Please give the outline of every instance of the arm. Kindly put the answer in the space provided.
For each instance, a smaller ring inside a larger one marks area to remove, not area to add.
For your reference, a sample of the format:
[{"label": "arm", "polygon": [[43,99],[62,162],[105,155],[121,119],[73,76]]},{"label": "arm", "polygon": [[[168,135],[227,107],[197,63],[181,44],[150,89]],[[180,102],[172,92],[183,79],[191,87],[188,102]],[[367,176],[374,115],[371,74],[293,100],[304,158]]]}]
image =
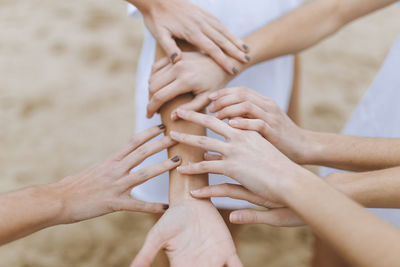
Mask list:
[{"label": "arm", "polygon": [[[131,266],[151,266],[159,250],[165,249],[171,266],[187,266],[188,262],[195,262],[197,266],[217,266],[242,267],[241,261],[238,256],[231,236],[228,229],[221,216],[210,200],[200,200],[192,198],[190,191],[208,185],[208,173],[192,175],[179,173],[175,170],[171,170],[170,175],[169,197],[170,205],[168,210],[153,227],[147,235],[145,243],[133,262]],[[171,113],[176,107],[189,101],[194,97],[190,94],[185,94],[177,97],[164,105],[160,111],[162,120],[167,129],[167,135],[172,131],[179,131],[203,137],[206,133],[204,127],[187,121],[179,120],[175,121],[171,119]],[[184,144],[179,144],[170,148],[168,152],[171,155],[180,155],[183,165],[188,165],[192,162],[198,162],[203,160],[204,149],[194,148]],[[164,54],[158,46],[156,53],[156,59]],[[182,49],[194,49],[186,44],[181,44]]]},{"label": "arm", "polygon": [[[284,55],[297,53],[316,44],[320,41],[329,36],[350,22],[356,19],[395,2],[395,0],[315,0],[262,27],[244,38],[245,42],[252,48],[246,56],[249,62],[246,64],[233,58],[227,59],[234,68],[234,73],[237,74],[256,64]],[[158,70],[152,74],[150,88],[153,96],[150,100],[148,108],[148,116],[150,117],[167,101],[181,94],[192,92],[196,97],[190,104],[181,105],[184,109],[197,111],[202,109],[209,104],[208,96],[214,91],[223,87],[235,77],[225,72],[212,60],[206,56],[199,54],[182,54],[180,65],[173,66],[157,61]],[[170,81],[175,81],[171,85]]]},{"label": "arm", "polygon": [[151,178],[178,166],[181,161],[175,159],[167,161],[129,173],[131,169],[150,156],[176,143],[167,137],[151,143],[145,143],[164,131],[164,127],[156,126],[134,136],[129,144],[104,161],[85,170],[78,174],[67,177],[54,184],[39,186],[5,194],[0,196],[0,245],[4,244],[51,226],[76,222],[96,217],[113,212],[125,210],[158,213],[164,212],[168,205],[143,202],[130,197],[129,192],[131,188]]},{"label": "arm", "polygon": [[232,57],[243,63],[249,62],[246,56],[248,48],[246,44],[234,35],[215,17],[199,7],[186,0],[127,0],[140,10],[144,18],[144,23],[165,52],[167,56],[172,63],[178,62],[182,57],[182,53],[174,38],[177,38],[185,41],[206,52],[219,65],[230,75],[236,74],[233,68],[235,66],[229,61],[229,57]]},{"label": "arm", "polygon": [[[249,54],[252,59],[251,64],[253,65],[270,59],[289,54],[294,54],[302,51],[316,44],[322,40],[333,34],[350,22],[396,2],[396,0],[383,0],[379,1],[371,0],[314,0],[276,20],[247,36],[244,40],[252,48]],[[248,68],[244,64],[241,69]]]},{"label": "arm", "polygon": [[[179,172],[187,174],[196,174],[208,172],[228,175],[240,183],[247,189],[260,197],[267,198],[276,203],[281,203],[295,211],[319,236],[329,242],[334,248],[351,262],[358,266],[369,267],[377,266],[388,267],[394,267],[398,265],[399,259],[398,252],[400,248],[400,231],[394,227],[380,220],[333,188],[313,174],[300,166],[292,162],[258,134],[250,131],[244,131],[232,128],[216,118],[194,112],[178,109],[178,117],[193,122],[211,129],[221,134],[226,138],[225,142],[210,138],[202,139],[198,137],[181,133],[171,133],[172,139],[182,143],[220,153],[222,157],[186,166],[181,166],[177,168]],[[238,215],[234,213],[230,216],[230,221],[240,221],[241,218],[234,218]]]},{"label": "arm", "polygon": [[209,107],[209,112],[217,112],[216,116],[220,119],[235,118],[229,122],[231,126],[240,129],[257,131],[276,147],[283,153],[298,164],[319,165],[354,171],[365,171],[381,169],[397,166],[400,166],[400,138],[368,138],[348,136],[336,134],[316,132],[303,129],[294,124],[272,99],[263,96],[250,89],[241,87],[223,89],[218,91],[210,98],[214,101]]}]

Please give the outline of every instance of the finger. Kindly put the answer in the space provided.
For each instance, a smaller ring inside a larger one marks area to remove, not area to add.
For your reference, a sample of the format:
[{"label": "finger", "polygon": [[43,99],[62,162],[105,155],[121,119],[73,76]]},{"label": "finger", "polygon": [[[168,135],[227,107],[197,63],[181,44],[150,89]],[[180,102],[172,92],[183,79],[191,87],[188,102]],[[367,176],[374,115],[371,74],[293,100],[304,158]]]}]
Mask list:
[{"label": "finger", "polygon": [[159,251],[164,245],[164,243],[156,233],[156,231],[152,230],[151,230],[147,236],[145,242],[143,246],[135,258],[131,265],[131,267],[151,267],[154,260]]},{"label": "finger", "polygon": [[151,76],[148,83],[148,88],[150,97],[152,96],[161,89],[176,80],[176,77],[172,71],[173,65],[171,64],[157,72],[151,75]]},{"label": "finger", "polygon": [[110,159],[115,160],[121,160],[124,158],[138,147],[165,131],[165,125],[161,124],[157,126],[154,126],[148,129],[134,135],[129,142],[129,144],[124,147],[110,157]]},{"label": "finger", "polygon": [[229,121],[229,125],[230,125],[235,128],[243,130],[256,131],[266,138],[267,139],[268,139],[270,135],[269,134],[272,130],[268,123],[263,120],[257,119],[252,119],[236,118],[234,119]]},{"label": "finger", "polygon": [[223,158],[220,155],[208,153],[206,153],[208,152],[204,153],[204,160],[209,161],[220,160]]},{"label": "finger", "polygon": [[231,94],[241,94],[239,93],[245,94],[249,94],[250,92],[250,90],[249,89],[245,87],[240,86],[238,87],[233,87],[220,89],[216,91],[209,95],[209,98],[214,101],[221,97]]},{"label": "finger", "polygon": [[227,152],[228,148],[226,143],[222,141],[212,138],[205,136],[190,135],[188,134],[172,131],[170,133],[170,137],[175,141],[181,143],[191,146],[200,148],[209,151],[217,152],[223,154]]},{"label": "finger", "polygon": [[230,136],[234,133],[233,129],[224,122],[212,116],[203,114],[197,112],[191,111],[187,111],[183,109],[178,108],[176,111],[178,117],[187,121],[190,121],[198,125],[208,128],[216,133],[225,137],[226,138],[230,138]]},{"label": "finger", "polygon": [[161,69],[162,69],[170,63],[170,61],[168,57],[165,57],[161,59],[156,62],[152,65],[151,74],[152,74],[160,70]]},{"label": "finger", "polygon": [[228,94],[230,95],[226,95],[217,99],[208,107],[208,111],[212,113],[217,112],[226,107],[232,105],[240,103],[246,101],[246,99],[241,97],[240,95],[232,94]]},{"label": "finger", "polygon": [[168,31],[164,30],[163,30],[159,37],[159,41],[158,39],[160,45],[168,56],[171,62],[174,64],[180,60],[182,55],[181,56],[181,51],[177,45],[176,42],[173,37]]},{"label": "finger", "polygon": [[190,90],[190,88],[185,88],[181,85],[183,85],[179,80],[175,80],[175,81],[169,84],[151,96],[150,100],[147,106],[147,117],[150,118],[159,110],[162,105],[179,95],[184,93],[188,90]]},{"label": "finger", "polygon": [[215,21],[210,21],[210,25],[211,23],[213,27],[222,34],[229,40],[238,48],[247,53],[250,50],[248,45],[245,43],[238,37],[229,30],[218,20],[213,20]]},{"label": "finger", "polygon": [[[180,106],[179,108],[181,109],[195,111],[199,111],[204,109],[210,102],[207,93],[203,93],[196,96],[195,96],[193,100],[187,103]],[[176,111],[175,109],[171,114],[171,119],[173,120],[177,120],[178,118]]]},{"label": "finger", "polygon": [[240,185],[234,184],[225,183],[227,184],[220,184],[216,185],[208,186],[192,191],[191,192],[192,196],[198,198],[224,197],[227,197],[235,199],[244,200],[259,206],[270,208],[281,207],[281,206],[266,200],[253,193]]},{"label": "finger", "polygon": [[138,170],[128,175],[122,179],[121,179],[120,183],[126,188],[131,188],[131,187],[139,185],[145,182],[150,179],[175,168],[181,164],[181,160],[179,156],[176,156],[155,165],[149,166]]},{"label": "finger", "polygon": [[250,61],[250,57],[246,54],[239,48],[232,43],[229,39],[214,28],[210,26],[206,27],[204,27],[203,32],[221,48],[225,53],[233,58],[234,58],[243,63],[247,63]]},{"label": "finger", "polygon": [[260,108],[254,104],[248,101],[246,101],[241,103],[228,106],[219,111],[215,116],[219,119],[222,120],[222,119],[240,117],[250,118],[257,119],[255,118],[262,119],[265,117],[265,111],[264,111]]},{"label": "finger", "polygon": [[121,167],[127,171],[131,169],[139,164],[152,155],[157,153],[171,146],[176,144],[177,143],[168,136],[166,136],[162,138],[153,142],[151,142],[144,144],[132,152],[128,155],[122,160],[121,161]]},{"label": "finger", "polygon": [[204,34],[200,34],[195,36],[191,42],[194,45],[198,47],[202,50],[208,55],[219,65],[228,73],[232,75],[236,75],[238,72],[237,68],[235,67],[229,59],[217,45],[207,37]]},{"label": "finger", "polygon": [[304,225],[303,221],[292,211],[286,208],[282,208],[278,209],[274,209],[267,211],[263,211],[247,209],[234,211],[230,215],[230,222],[237,224],[265,224],[273,226],[284,227],[293,227],[300,226]]},{"label": "finger", "polygon": [[164,211],[168,209],[168,204],[155,203],[147,202],[134,199],[130,197],[129,198],[121,200],[119,204],[120,210],[136,212],[155,213],[153,214],[161,213],[166,212]]},{"label": "finger", "polygon": [[184,174],[192,175],[197,174],[211,173],[218,174],[224,174],[224,170],[225,171],[223,166],[222,161],[202,161],[204,162],[192,163],[191,164],[184,166],[179,166],[177,169],[179,173]]},{"label": "finger", "polygon": [[243,267],[243,265],[238,255],[235,252],[235,255],[231,256],[228,260],[226,264],[227,267]]}]

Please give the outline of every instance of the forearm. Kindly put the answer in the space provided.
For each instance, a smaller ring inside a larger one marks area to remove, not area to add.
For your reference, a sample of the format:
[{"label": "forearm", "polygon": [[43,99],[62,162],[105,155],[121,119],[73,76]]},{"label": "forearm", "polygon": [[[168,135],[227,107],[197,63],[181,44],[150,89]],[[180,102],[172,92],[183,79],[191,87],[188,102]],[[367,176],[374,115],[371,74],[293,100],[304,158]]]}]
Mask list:
[{"label": "forearm", "polygon": [[398,166],[400,166],[400,150],[397,148],[400,147],[400,138],[372,138],[356,137],[344,135],[326,133],[308,132],[307,142],[309,143],[309,149],[305,152],[304,159],[307,164],[324,166],[353,171],[366,171],[382,169]]},{"label": "forearm", "polygon": [[[178,173],[175,169],[170,172],[170,183],[169,192],[170,206],[189,198],[192,199],[190,192],[191,190],[200,188],[208,185],[208,174],[196,175],[185,175]],[[205,128],[186,121],[181,120],[173,121],[170,116],[171,112],[179,106],[193,99],[193,94],[187,94],[177,97],[171,101],[164,104],[160,111],[162,122],[167,128],[167,135],[171,130],[181,132],[205,136],[206,132]],[[168,150],[169,156],[179,155],[182,160],[182,165],[186,165],[191,162],[198,162],[203,160],[204,151],[200,149],[195,148],[182,144],[178,144]],[[156,60],[161,58],[165,55],[161,48],[157,46]],[[181,45],[182,47],[186,45]]]},{"label": "forearm", "polygon": [[358,266],[397,266],[399,261],[398,252],[400,248],[400,233],[396,228],[378,219],[360,206],[343,195],[334,189],[326,183],[310,173],[304,171],[294,178],[293,183],[285,188],[286,204],[296,212],[320,237],[328,242],[342,255],[352,263]]},{"label": "forearm", "polygon": [[58,224],[57,220],[63,208],[62,202],[55,191],[50,189],[53,185],[40,186],[33,187],[22,190],[9,193],[0,196],[0,245],[10,242],[28,235],[45,228]]},{"label": "forearm", "polygon": [[398,192],[400,192],[400,167],[389,169],[359,173],[334,173],[326,177],[326,181],[334,187],[365,207],[372,208],[400,208],[400,196]]},{"label": "forearm", "polygon": [[241,71],[253,65],[278,57],[290,54],[295,54],[313,46],[334,33],[350,22],[355,20],[376,10],[396,2],[395,0],[384,0],[380,1],[370,0],[314,0],[295,10],[290,12],[274,21],[250,34],[243,39],[251,48],[249,54],[251,58],[250,64],[243,64],[239,66]]}]

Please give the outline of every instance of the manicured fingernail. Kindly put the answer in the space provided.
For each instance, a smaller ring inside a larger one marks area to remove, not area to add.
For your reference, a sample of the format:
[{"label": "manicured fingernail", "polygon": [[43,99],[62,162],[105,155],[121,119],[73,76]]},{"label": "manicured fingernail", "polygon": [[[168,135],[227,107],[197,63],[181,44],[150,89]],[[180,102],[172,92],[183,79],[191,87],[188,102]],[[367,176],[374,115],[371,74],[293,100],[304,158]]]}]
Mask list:
[{"label": "manicured fingernail", "polygon": [[233,126],[237,126],[238,125],[238,121],[236,120],[231,120],[230,119],[229,124]]},{"label": "manicured fingernail", "polygon": [[190,191],[192,195],[199,195],[200,194],[200,190],[198,189],[196,190],[192,190]]},{"label": "manicured fingernail", "polygon": [[180,135],[180,133],[174,131],[170,131],[169,135],[170,133],[170,137],[174,138],[178,138]]},{"label": "manicured fingernail", "polygon": [[163,124],[161,124],[157,126],[159,129],[163,130],[167,127]]},{"label": "manicured fingernail", "polygon": [[180,161],[180,157],[178,156],[174,156],[176,157],[171,158],[171,161],[175,163]]},{"label": "manicured fingernail", "polygon": [[177,115],[175,111],[173,112],[172,112],[170,117],[172,121],[173,119],[173,121],[177,120]]},{"label": "manicured fingernail", "polygon": [[216,99],[218,94],[215,92],[211,94],[210,93],[209,98],[213,100]]},{"label": "manicured fingernail", "polygon": [[170,206],[166,204],[164,205],[163,206],[163,210],[167,210],[169,207]]},{"label": "manicured fingernail", "polygon": [[237,67],[233,67],[232,70],[232,71],[235,75],[239,73],[239,71],[235,68]]},{"label": "manicured fingernail", "polygon": [[245,44],[242,45],[242,46],[245,50],[249,50],[249,46]]},{"label": "manicured fingernail", "polygon": [[174,62],[174,61],[178,55],[177,53],[173,53],[171,56],[171,61]]},{"label": "manicured fingernail", "polygon": [[178,108],[176,111],[177,115],[181,116],[185,114],[186,111],[184,109]]},{"label": "manicured fingernail", "polygon": [[245,54],[245,58],[247,62],[250,62],[251,58],[250,56],[246,55]]},{"label": "manicured fingernail", "polygon": [[178,172],[182,172],[186,169],[185,168],[184,166],[180,166],[176,168]]},{"label": "manicured fingernail", "polygon": [[238,215],[234,213],[230,213],[229,218],[230,222],[234,222],[235,221],[236,222],[240,220],[238,219],[240,219]]}]

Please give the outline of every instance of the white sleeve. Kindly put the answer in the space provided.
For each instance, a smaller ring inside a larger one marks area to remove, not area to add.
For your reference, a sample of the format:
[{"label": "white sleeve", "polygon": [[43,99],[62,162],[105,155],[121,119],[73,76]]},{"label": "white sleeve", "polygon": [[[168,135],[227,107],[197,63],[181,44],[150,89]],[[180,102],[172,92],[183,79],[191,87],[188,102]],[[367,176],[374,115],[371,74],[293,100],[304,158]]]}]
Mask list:
[{"label": "white sleeve", "polygon": [[132,4],[128,4],[127,8],[128,16],[135,17],[141,17],[141,14],[139,10]]}]

